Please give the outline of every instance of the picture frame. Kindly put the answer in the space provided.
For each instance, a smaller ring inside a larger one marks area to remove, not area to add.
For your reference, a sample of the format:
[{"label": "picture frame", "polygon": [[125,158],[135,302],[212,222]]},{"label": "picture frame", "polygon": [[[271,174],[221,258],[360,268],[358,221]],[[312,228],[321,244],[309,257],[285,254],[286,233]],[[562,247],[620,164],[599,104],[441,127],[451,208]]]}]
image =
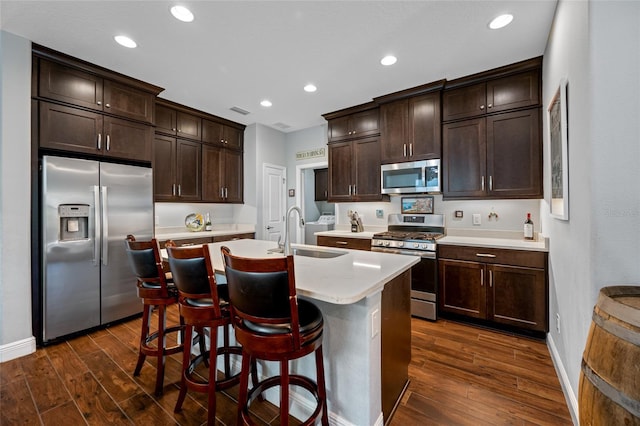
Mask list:
[{"label": "picture frame", "polygon": [[433,214],[434,210],[434,196],[416,196],[414,197],[401,197],[401,214]]},{"label": "picture frame", "polygon": [[550,149],[550,182],[549,199],[550,215],[555,218],[561,220],[569,220],[569,193],[568,146],[568,84],[567,79],[563,78],[560,82],[558,88],[547,109],[548,115]]}]

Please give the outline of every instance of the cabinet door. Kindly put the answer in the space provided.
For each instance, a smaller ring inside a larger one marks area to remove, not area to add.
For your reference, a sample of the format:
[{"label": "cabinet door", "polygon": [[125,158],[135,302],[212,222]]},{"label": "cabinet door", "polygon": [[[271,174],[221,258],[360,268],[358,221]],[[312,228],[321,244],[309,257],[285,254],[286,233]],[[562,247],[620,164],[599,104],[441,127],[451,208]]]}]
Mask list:
[{"label": "cabinet door", "polygon": [[108,80],[104,80],[104,95],[103,99],[104,107],[103,111],[108,113],[133,119],[149,123],[153,123],[154,113],[154,95],[134,88],[129,86]]},{"label": "cabinet door", "polygon": [[485,195],[486,165],[486,142],[485,128],[486,124],[484,117],[460,122],[450,123],[443,125],[443,159],[444,165],[442,174],[443,180],[443,197],[448,198],[480,197]]},{"label": "cabinet door", "polygon": [[499,265],[488,265],[489,274],[488,313],[488,319],[498,323],[538,331],[548,331],[548,317],[546,296],[547,292],[545,274],[545,270],[520,267]]},{"label": "cabinet door", "polygon": [[326,201],[328,196],[328,171],[327,167],[322,169],[314,169],[315,201]]},{"label": "cabinet door", "polygon": [[329,120],[328,125],[328,137],[329,141],[337,141],[347,139],[350,137],[351,131],[349,125],[349,116],[345,116]]},{"label": "cabinet door", "polygon": [[201,144],[199,143],[178,139],[176,143],[176,179],[178,186],[177,194],[180,200],[185,201],[199,201],[201,198]]},{"label": "cabinet door", "polygon": [[350,122],[351,137],[361,137],[373,135],[379,133],[379,109],[374,109],[352,114]]},{"label": "cabinet door", "polygon": [[225,157],[224,155],[225,163],[225,202],[232,203],[243,203],[243,156],[242,152],[225,149]]},{"label": "cabinet door", "polygon": [[352,199],[353,169],[352,163],[353,157],[351,142],[344,142],[329,145],[329,157],[328,161],[329,169],[329,179],[328,177],[329,193],[328,198],[330,202],[350,201]]},{"label": "cabinet door", "polygon": [[439,267],[439,290],[438,301],[439,309],[444,312],[448,312],[475,318],[486,319],[486,290],[484,274],[484,265],[477,262],[460,261],[447,259],[439,259],[438,263]]},{"label": "cabinet door", "polygon": [[155,115],[156,131],[172,135],[176,135],[177,131],[177,110],[161,105],[156,104],[155,109],[156,107]]},{"label": "cabinet door", "polygon": [[454,120],[482,115],[486,112],[486,83],[480,83],[475,85],[444,91],[442,101],[443,112],[442,121]]},{"label": "cabinet door", "polygon": [[353,249],[367,251],[371,251],[371,239],[351,238],[343,237],[317,236],[317,246],[323,246],[332,247],[348,249]]},{"label": "cabinet door", "polygon": [[440,110],[440,92],[438,92],[410,98],[408,101],[408,126],[410,147],[409,154],[411,160],[438,159],[441,157],[441,133]]},{"label": "cabinet door", "polygon": [[380,146],[378,136],[371,138],[360,139],[352,141],[353,145],[354,163],[350,166],[355,169],[355,178],[353,182],[352,193],[354,200],[360,201],[381,200],[382,196],[380,188],[381,184],[380,155]]},{"label": "cabinet door", "polygon": [[506,110],[531,106],[535,106],[540,104],[539,85],[539,70],[534,70],[527,72],[518,74],[498,79],[488,81],[486,85],[486,91],[487,113],[504,111]]},{"label": "cabinet door", "polygon": [[407,132],[409,117],[409,99],[401,100],[382,105],[380,109],[381,133],[381,162],[385,164],[405,161],[409,160],[409,141],[407,137]]},{"label": "cabinet door", "polygon": [[228,149],[241,150],[243,149],[243,132],[236,128],[229,126],[224,125],[223,128],[223,140],[225,141],[225,145]]},{"label": "cabinet door", "polygon": [[39,107],[40,124],[39,131],[39,141],[40,147],[95,155],[101,154],[104,143],[104,135],[102,134],[103,122],[102,114],[45,102],[40,102]]},{"label": "cabinet door", "polygon": [[149,162],[152,160],[152,150],[151,146],[153,138],[153,128],[149,125],[138,123],[112,117],[104,116],[104,126],[105,140],[103,153],[106,156],[117,158]]},{"label": "cabinet door", "polygon": [[202,119],[196,116],[178,111],[177,114],[177,135],[182,138],[187,138],[196,140],[200,141],[202,133],[201,132],[201,125]]},{"label": "cabinet door", "polygon": [[202,141],[211,144],[220,146],[224,145],[223,136],[223,129],[224,125],[220,123],[214,121],[203,119],[202,122]]},{"label": "cabinet door", "polygon": [[153,144],[153,165],[154,187],[154,199],[157,201],[165,201],[174,200],[177,195],[176,180],[175,178],[176,174],[176,139],[171,137],[156,135]]},{"label": "cabinet door", "polygon": [[224,202],[223,194],[224,180],[225,169],[223,148],[219,147],[210,146],[206,144],[202,146],[202,200],[210,202]]},{"label": "cabinet door", "polygon": [[103,98],[103,81],[100,77],[55,63],[40,58],[39,62],[40,66],[38,90],[38,96],[72,104],[83,107],[101,111]]},{"label": "cabinet door", "polygon": [[487,153],[488,195],[502,198],[542,198],[543,193],[541,143],[539,132],[539,122],[540,108],[495,115],[486,117],[487,129]]}]

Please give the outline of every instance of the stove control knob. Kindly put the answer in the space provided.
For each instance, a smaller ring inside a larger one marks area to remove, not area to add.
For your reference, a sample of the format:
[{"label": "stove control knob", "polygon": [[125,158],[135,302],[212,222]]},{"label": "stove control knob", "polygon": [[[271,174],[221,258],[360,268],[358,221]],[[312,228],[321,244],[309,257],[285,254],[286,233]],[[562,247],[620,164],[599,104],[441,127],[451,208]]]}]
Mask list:
[{"label": "stove control knob", "polygon": [[420,244],[420,248],[422,249],[426,249],[427,248],[427,244],[423,243],[424,244]]},{"label": "stove control knob", "polygon": [[413,247],[416,248],[420,247],[419,246],[419,243],[413,243]]},{"label": "stove control knob", "polygon": [[397,245],[398,247],[402,247],[404,246],[404,242],[400,241],[400,243],[399,241]]},{"label": "stove control knob", "polygon": [[384,245],[388,247],[389,245],[390,247],[390,241],[384,241]]}]

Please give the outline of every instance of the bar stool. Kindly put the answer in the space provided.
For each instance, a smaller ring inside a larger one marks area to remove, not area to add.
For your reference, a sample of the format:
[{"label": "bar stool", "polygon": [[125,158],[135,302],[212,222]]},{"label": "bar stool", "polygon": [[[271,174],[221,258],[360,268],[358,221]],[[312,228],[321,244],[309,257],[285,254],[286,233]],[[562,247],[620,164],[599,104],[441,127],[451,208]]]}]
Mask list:
[{"label": "bar stool", "polygon": [[[255,425],[249,415],[249,408],[252,402],[266,390],[280,385],[280,425],[289,425],[289,384],[299,386],[312,394],[316,400],[316,408],[309,418],[301,424],[306,425],[314,424],[319,417],[322,425],[328,425],[328,419],[322,348],[323,315],[315,305],[305,300],[298,300],[296,294],[293,256],[264,259],[244,258],[232,255],[228,247],[221,247],[231,304],[231,315],[238,341],[242,346],[243,354],[238,405],[238,424]],[[249,365],[257,359],[279,361],[281,374],[255,383],[252,389],[248,390]],[[317,383],[307,377],[289,373],[288,361],[302,357],[315,351]]]},{"label": "bar stool", "polygon": [[[216,402],[216,390],[226,389],[239,383],[241,373],[231,374],[230,356],[234,354],[241,357],[242,351],[239,346],[229,346],[229,334],[230,320],[227,285],[217,285],[207,244],[199,247],[167,247],[170,267],[179,295],[179,305],[180,313],[184,320],[186,331],[185,341],[191,341],[194,330],[202,332],[205,327],[209,327],[210,347],[208,351],[201,350],[201,353],[192,359],[191,348],[186,345],[183,349],[183,358],[180,391],[174,411],[180,412],[188,389],[208,393],[208,425],[215,424]],[[199,380],[194,373],[197,366],[208,359],[209,370],[207,382]],[[224,378],[217,380],[217,355],[224,355]],[[223,347],[217,348],[218,327],[223,327]]]},{"label": "bar stool", "polygon": [[[163,268],[157,240],[153,239],[149,241],[136,241],[134,235],[128,235],[125,241],[127,254],[132,269],[137,278],[137,293],[144,306],[141,329],[138,360],[133,374],[138,377],[147,356],[157,357],[157,369],[155,391],[156,396],[162,395],[165,363],[165,356],[181,352],[183,348],[182,344],[166,347],[166,340],[167,334],[182,331],[183,327],[179,326],[166,327],[166,307],[179,301],[177,291],[171,280],[170,274],[165,272]],[[150,333],[153,308],[157,308],[158,318],[157,331]]]}]

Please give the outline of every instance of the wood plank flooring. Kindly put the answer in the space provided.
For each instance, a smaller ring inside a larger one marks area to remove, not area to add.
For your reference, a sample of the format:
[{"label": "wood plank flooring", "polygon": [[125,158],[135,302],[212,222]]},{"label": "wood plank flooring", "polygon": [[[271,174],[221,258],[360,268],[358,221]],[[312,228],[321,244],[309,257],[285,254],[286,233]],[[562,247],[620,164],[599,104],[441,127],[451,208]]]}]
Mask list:
[{"label": "wood plank flooring", "polygon": [[[0,425],[33,424],[56,425],[148,425],[202,425],[206,423],[206,395],[189,391],[181,413],[173,413],[179,390],[180,354],[167,358],[163,397],[154,396],[155,360],[149,359],[137,378],[132,375],[137,358],[137,349],[141,318],[126,322],[38,350],[34,354],[0,364]],[[571,420],[546,345],[542,342],[495,332],[443,320],[434,323],[412,318],[412,360],[409,370],[411,382],[391,422],[391,426],[422,425],[571,425]],[[220,425],[231,425],[236,423],[236,387],[217,393],[217,418]],[[254,418],[262,425],[279,425],[278,409],[267,402],[252,405]],[[177,323],[177,310],[171,308],[169,323]]]}]

